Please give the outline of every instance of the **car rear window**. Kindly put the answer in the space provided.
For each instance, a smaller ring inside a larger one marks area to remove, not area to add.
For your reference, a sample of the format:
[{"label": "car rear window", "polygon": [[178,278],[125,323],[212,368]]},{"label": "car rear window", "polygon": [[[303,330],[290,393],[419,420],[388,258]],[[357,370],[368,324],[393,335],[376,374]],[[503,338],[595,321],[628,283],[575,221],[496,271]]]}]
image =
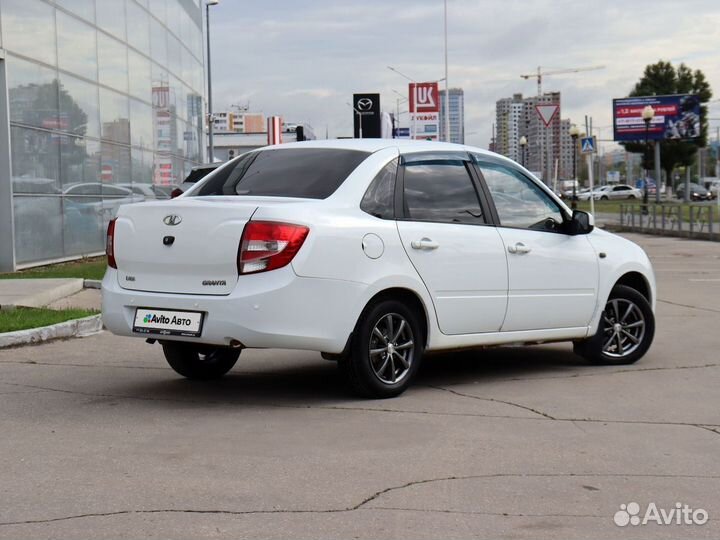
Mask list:
[{"label": "car rear window", "polygon": [[366,159],[369,153],[355,150],[319,148],[294,148],[290,149],[270,149],[246,153],[234,163],[223,168],[204,182],[193,196],[268,196],[324,199],[331,195],[360,163]]}]

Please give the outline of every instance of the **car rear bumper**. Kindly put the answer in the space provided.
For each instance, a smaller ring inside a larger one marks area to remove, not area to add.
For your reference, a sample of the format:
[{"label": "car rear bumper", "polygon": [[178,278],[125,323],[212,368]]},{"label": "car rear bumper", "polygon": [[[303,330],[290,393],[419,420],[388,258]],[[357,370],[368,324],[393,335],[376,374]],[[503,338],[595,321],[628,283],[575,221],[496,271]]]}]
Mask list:
[{"label": "car rear bumper", "polygon": [[[314,350],[332,353],[341,353],[359,315],[367,285],[360,283],[342,280],[298,277],[290,266],[269,272],[241,277],[231,294],[225,296],[193,295],[145,292],[123,289],[118,285],[117,270],[108,269],[102,283],[102,321],[110,331],[117,335],[221,345],[230,345],[234,339],[249,348],[284,348]],[[137,333],[132,330],[135,311],[139,307],[172,310],[200,311],[204,313],[201,337],[196,338]]]}]

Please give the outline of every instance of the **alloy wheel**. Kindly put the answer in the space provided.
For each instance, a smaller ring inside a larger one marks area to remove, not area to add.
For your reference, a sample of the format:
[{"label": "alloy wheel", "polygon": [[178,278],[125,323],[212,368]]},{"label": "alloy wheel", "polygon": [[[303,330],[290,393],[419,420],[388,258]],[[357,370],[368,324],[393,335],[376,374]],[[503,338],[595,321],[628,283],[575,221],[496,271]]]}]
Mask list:
[{"label": "alloy wheel", "polygon": [[369,346],[369,355],[370,365],[375,376],[384,384],[395,384],[403,380],[409,374],[412,363],[415,349],[413,332],[409,323],[404,317],[397,313],[388,313],[379,319],[371,331]]},{"label": "alloy wheel", "polygon": [[631,354],[642,344],[646,329],[646,321],[641,309],[633,302],[624,298],[615,298],[608,301],[603,314],[604,328],[603,344],[602,348],[603,354],[613,358],[621,358]]}]

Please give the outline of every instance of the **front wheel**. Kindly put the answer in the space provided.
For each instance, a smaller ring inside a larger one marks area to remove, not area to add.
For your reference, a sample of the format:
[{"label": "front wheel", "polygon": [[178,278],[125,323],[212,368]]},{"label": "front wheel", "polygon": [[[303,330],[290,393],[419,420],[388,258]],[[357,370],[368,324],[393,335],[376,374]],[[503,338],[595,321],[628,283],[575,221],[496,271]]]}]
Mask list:
[{"label": "front wheel", "polygon": [[606,196],[601,196],[600,200],[604,200],[606,201],[610,199]]},{"label": "front wheel", "polygon": [[183,342],[166,342],[162,344],[165,357],[172,370],[187,378],[197,380],[207,380],[220,378],[228,372],[236,363],[240,354],[240,349],[234,349],[223,347],[208,346]]},{"label": "front wheel", "polygon": [[365,397],[376,398],[387,398],[399,395],[408,388],[419,367],[424,347],[424,340],[417,314],[401,302],[394,300],[385,300],[366,308],[360,318],[354,331],[349,354],[341,358],[338,363],[341,372],[355,392]]},{"label": "front wheel", "polygon": [[654,315],[647,299],[635,289],[622,285],[616,285],[612,291],[601,316],[601,320],[596,335],[585,340],[575,343],[575,352],[595,364],[618,365],[630,364],[635,362],[645,355],[652,343],[655,328]]}]

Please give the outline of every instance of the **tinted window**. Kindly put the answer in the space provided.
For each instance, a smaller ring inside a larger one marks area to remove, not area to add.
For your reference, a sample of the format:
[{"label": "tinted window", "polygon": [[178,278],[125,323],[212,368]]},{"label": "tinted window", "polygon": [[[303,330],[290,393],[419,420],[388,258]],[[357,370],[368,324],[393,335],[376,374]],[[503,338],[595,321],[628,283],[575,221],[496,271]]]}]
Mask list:
[{"label": "tinted window", "polygon": [[413,220],[472,224],[485,223],[477,194],[464,161],[406,163],[404,169],[404,208],[406,217]]},{"label": "tinted window", "polygon": [[294,148],[290,149],[272,149],[248,153],[207,179],[194,195],[199,196],[225,195],[290,197],[324,199],[333,193],[347,177],[369,154],[361,151],[323,148]]},{"label": "tinted window", "polygon": [[363,198],[360,206],[363,211],[376,217],[387,219],[394,219],[394,202],[395,182],[398,164],[398,160],[396,159],[386,165],[377,175],[371,183],[366,192]]},{"label": "tinted window", "polygon": [[481,171],[492,196],[502,226],[556,231],[563,222],[564,218],[560,207],[535,183],[518,171],[499,165],[484,163],[478,163]]}]

